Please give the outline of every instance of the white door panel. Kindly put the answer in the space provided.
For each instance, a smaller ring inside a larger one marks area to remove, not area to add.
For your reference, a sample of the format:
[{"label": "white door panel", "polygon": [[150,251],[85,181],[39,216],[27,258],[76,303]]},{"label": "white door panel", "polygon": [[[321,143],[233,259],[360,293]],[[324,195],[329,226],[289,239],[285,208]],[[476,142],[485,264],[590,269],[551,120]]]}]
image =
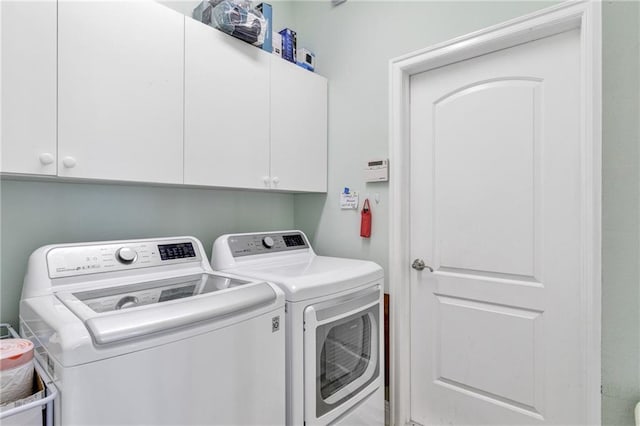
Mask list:
[{"label": "white door panel", "polygon": [[571,31],[418,74],[411,78],[411,258],[423,258],[435,271],[413,272],[411,286],[411,414],[414,421],[424,424],[586,424],[584,369],[584,326],[581,321],[580,219],[580,150],[579,31]]},{"label": "white door panel", "polygon": [[[536,91],[538,84],[524,84],[518,80],[481,83],[438,101],[434,105],[435,123],[435,173],[436,215],[441,267],[505,273],[527,276],[534,275],[534,197],[531,189],[534,185],[534,143],[535,133],[531,127],[538,126],[535,119]],[[460,117],[464,117],[464,126],[460,125]],[[490,193],[483,188],[495,188]]]},{"label": "white door panel", "polygon": [[0,172],[56,175],[56,142],[56,64],[57,4],[52,1],[12,1],[4,0],[0,2],[1,80],[0,86],[2,90],[1,102],[0,139],[1,152],[0,159]]},{"label": "white door panel", "polygon": [[327,192],[327,79],[274,56],[271,60],[271,167],[272,189],[315,192]]},{"label": "white door panel", "polygon": [[531,409],[537,405],[536,400],[536,382],[535,378],[542,366],[536,363],[536,358],[540,358],[539,348],[536,344],[536,332],[540,330],[541,312],[496,304],[445,296],[436,296],[437,335],[435,336],[437,379],[442,384],[449,384],[478,392],[499,399],[508,399],[514,404]]},{"label": "white door panel", "polygon": [[184,74],[184,16],[154,1],[139,0],[121,2],[99,1],[59,1],[58,9],[58,175],[71,177],[166,183],[183,183],[183,96]]},{"label": "white door panel", "polygon": [[270,136],[269,98],[270,94],[269,81],[271,55],[193,19],[186,18],[185,25],[185,111],[184,179],[186,184],[206,185],[261,189],[270,186],[263,178],[269,176]]}]

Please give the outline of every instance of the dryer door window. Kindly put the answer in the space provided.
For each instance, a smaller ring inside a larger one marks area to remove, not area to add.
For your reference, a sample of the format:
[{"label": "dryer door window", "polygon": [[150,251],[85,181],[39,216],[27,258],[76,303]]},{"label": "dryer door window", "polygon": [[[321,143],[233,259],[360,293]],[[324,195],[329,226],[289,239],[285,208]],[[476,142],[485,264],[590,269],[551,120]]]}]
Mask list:
[{"label": "dryer door window", "polygon": [[367,309],[337,320],[319,324],[316,329],[316,416],[321,416],[356,394],[374,380],[379,375],[378,360],[379,355],[378,332],[379,305],[375,304]]}]

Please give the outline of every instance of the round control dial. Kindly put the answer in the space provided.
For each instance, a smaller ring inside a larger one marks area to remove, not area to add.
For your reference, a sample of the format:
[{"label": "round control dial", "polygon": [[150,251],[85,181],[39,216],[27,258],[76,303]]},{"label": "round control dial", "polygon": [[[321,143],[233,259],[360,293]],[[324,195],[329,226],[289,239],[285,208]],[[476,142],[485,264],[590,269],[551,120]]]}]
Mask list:
[{"label": "round control dial", "polygon": [[133,307],[137,305],[138,301],[137,297],[133,296],[125,296],[118,301],[115,307],[116,311],[117,310]]},{"label": "round control dial", "polygon": [[120,262],[124,264],[130,264],[134,262],[137,258],[137,252],[134,250],[130,248],[126,247],[121,247],[123,248],[118,249],[116,253],[116,259]]},{"label": "round control dial", "polygon": [[272,237],[267,236],[263,238],[262,241],[263,246],[270,249],[271,248],[274,246],[275,242]]}]

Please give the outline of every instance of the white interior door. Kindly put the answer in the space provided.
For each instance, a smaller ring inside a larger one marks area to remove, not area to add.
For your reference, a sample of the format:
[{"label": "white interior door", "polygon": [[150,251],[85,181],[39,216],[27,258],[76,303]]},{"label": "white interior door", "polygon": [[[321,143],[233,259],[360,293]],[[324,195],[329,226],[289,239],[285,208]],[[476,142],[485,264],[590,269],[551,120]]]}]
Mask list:
[{"label": "white interior door", "polygon": [[581,320],[585,303],[581,295],[582,272],[581,209],[580,32],[573,30],[435,69],[411,76],[411,256],[422,259],[434,269],[411,272],[411,418],[420,424],[587,424],[586,360],[586,325]]}]

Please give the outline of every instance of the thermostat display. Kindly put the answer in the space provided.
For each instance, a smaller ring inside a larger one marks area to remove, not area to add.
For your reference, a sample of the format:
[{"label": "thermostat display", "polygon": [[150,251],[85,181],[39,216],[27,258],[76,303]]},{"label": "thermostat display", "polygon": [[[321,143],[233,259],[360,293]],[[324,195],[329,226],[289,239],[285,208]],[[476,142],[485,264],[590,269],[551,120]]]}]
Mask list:
[{"label": "thermostat display", "polygon": [[364,171],[365,179],[366,182],[381,182],[388,181],[388,160],[384,159],[385,160],[372,160],[368,161]]}]

